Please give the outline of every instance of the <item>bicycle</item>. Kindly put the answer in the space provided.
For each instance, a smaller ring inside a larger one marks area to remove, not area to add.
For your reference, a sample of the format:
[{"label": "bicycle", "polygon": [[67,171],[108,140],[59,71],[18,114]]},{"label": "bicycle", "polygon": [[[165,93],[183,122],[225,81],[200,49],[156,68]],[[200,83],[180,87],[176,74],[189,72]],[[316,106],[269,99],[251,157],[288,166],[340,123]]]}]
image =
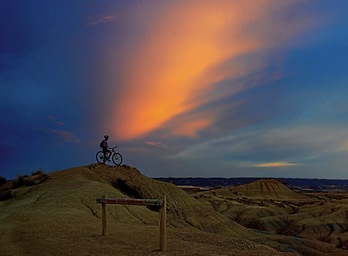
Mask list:
[{"label": "bicycle", "polygon": [[103,163],[104,165],[106,161],[111,161],[108,159],[112,159],[112,162],[116,165],[121,165],[123,161],[123,158],[121,154],[117,152],[116,151],[117,146],[110,148],[112,152],[110,152],[108,157],[106,157],[105,158],[104,153],[102,150],[98,151],[96,155],[96,159],[98,163]]}]

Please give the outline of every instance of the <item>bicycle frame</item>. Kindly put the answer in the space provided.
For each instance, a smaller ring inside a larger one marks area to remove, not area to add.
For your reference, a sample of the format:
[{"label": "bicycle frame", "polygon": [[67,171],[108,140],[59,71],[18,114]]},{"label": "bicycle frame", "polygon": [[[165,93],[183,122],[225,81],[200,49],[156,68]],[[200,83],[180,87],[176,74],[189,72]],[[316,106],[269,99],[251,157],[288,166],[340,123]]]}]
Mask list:
[{"label": "bicycle frame", "polygon": [[121,165],[123,161],[123,158],[121,154],[116,151],[117,146],[111,148],[110,149],[109,147],[110,151],[108,155],[104,155],[104,152],[102,151],[98,151],[96,155],[96,159],[98,163],[102,163],[105,164],[108,160],[108,163],[111,159],[112,161],[115,165]]}]

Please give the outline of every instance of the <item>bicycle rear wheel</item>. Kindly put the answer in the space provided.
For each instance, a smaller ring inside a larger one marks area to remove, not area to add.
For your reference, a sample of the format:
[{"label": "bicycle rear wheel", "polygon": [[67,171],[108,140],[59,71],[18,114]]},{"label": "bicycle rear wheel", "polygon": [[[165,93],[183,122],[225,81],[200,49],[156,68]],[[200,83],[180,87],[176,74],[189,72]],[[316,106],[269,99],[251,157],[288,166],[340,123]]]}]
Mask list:
[{"label": "bicycle rear wheel", "polygon": [[115,165],[121,165],[123,161],[123,158],[121,154],[119,153],[115,153],[114,155],[113,153],[112,160]]},{"label": "bicycle rear wheel", "polygon": [[104,159],[104,155],[103,151],[98,151],[96,155],[96,159],[98,163],[103,163],[103,165],[106,161],[105,157]]}]

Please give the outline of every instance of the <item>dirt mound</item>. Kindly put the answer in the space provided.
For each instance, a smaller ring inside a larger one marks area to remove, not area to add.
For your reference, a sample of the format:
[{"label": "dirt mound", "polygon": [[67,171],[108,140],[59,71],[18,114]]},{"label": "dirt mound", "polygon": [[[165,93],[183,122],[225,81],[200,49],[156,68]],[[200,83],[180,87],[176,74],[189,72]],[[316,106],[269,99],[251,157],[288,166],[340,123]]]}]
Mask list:
[{"label": "dirt mound", "polygon": [[89,167],[99,179],[101,178],[128,197],[139,198],[156,198],[160,199],[166,196],[168,209],[168,223],[174,227],[193,227],[205,231],[213,233],[224,233],[232,235],[236,237],[253,235],[250,231],[244,228],[222,215],[216,213],[210,204],[203,204],[176,186],[170,183],[166,183],[154,180],[143,175],[136,169],[129,167],[106,167],[103,165],[91,165]]},{"label": "dirt mound", "polygon": [[[159,232],[158,225],[158,210],[139,206],[113,205],[107,206],[109,236],[100,236],[101,228],[101,206],[95,203],[95,199],[103,196],[117,198],[135,197],[140,198],[161,198],[166,195],[168,203],[168,229],[168,251],[166,255],[263,255],[295,255],[291,253],[282,253],[264,244],[251,241],[261,241],[262,236],[250,231],[221,214],[216,212],[209,203],[202,203],[175,186],[171,184],[156,181],[143,175],[137,170],[128,166],[110,167],[103,165],[89,165],[51,173],[46,181],[37,185],[21,186],[15,189],[16,197],[0,202],[0,241],[1,255],[158,255]],[[275,247],[276,243],[264,240]]]},{"label": "dirt mound", "polygon": [[234,187],[230,187],[229,190],[232,194],[244,196],[250,199],[263,199],[284,200],[304,200],[309,199],[308,197],[295,192],[289,188],[280,181],[276,179],[262,179],[251,183]]},{"label": "dirt mound", "polygon": [[313,243],[322,242],[327,244],[320,243],[314,246],[327,253],[327,248],[331,245],[344,250],[348,248],[347,240],[348,222],[348,202],[347,195],[335,194],[325,195],[309,194],[305,195],[293,191],[277,180],[271,180],[267,179],[240,186],[217,189],[196,194],[197,200],[210,202],[214,209],[244,226],[255,230],[259,230],[268,234],[284,235],[288,237],[295,237],[307,239],[312,243],[303,243],[313,247]]},{"label": "dirt mound", "polygon": [[[142,175],[137,169],[126,166],[109,167],[105,165],[94,164],[89,166],[73,168],[67,170],[50,173],[47,180],[37,185],[21,186],[15,189],[16,197],[0,202],[0,241],[1,255],[158,255],[159,232],[158,223],[158,209],[144,207],[124,205],[107,205],[108,225],[109,236],[100,236],[101,228],[101,206],[96,203],[95,199],[103,196],[113,198],[161,198],[165,195],[167,199],[167,220],[168,242],[166,255],[299,255],[297,251],[304,255],[340,255],[334,248],[328,247],[325,243],[302,239],[297,239],[275,234],[271,235],[252,231],[235,222],[228,212],[237,201],[214,197],[226,205],[225,212],[217,211],[215,205],[186,193],[175,185],[154,180]],[[346,240],[346,235],[342,233],[340,238],[343,244]],[[276,216],[280,211],[273,207],[272,213]]]}]

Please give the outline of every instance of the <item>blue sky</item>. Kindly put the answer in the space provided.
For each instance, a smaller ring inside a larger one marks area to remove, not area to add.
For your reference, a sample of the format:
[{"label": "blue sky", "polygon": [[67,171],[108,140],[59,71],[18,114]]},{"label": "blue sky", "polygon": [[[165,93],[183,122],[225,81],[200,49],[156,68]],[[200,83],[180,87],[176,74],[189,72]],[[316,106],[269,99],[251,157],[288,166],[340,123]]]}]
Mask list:
[{"label": "blue sky", "polygon": [[293,0],[217,1],[103,1],[10,1],[0,0],[0,109],[1,118],[0,133],[0,176],[11,178],[41,169],[47,172],[93,163],[99,143],[105,133],[110,135],[110,145],[118,145],[125,164],[135,167],[149,177],[242,177],[348,178],[348,50],[348,2],[335,0],[297,1]]}]

